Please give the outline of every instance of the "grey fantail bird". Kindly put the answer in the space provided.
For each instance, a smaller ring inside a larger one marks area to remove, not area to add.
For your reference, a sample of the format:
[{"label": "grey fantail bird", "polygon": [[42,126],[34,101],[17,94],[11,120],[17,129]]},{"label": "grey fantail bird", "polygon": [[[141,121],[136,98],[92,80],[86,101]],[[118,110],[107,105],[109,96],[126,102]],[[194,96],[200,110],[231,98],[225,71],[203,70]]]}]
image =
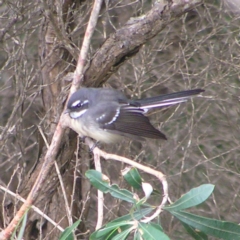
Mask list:
[{"label": "grey fantail bird", "polygon": [[145,138],[162,139],[166,139],[166,136],[153,126],[146,115],[148,111],[184,102],[194,95],[204,92],[202,89],[197,89],[189,90],[167,94],[164,94],[159,96],[135,100],[129,99],[121,92],[113,89],[103,88],[81,88],[81,89],[72,94],[67,104],[67,108],[65,112],[69,114],[71,123],[68,125],[81,136],[79,137],[89,137],[98,141],[106,143],[111,143],[115,142],[124,136],[139,140]]}]

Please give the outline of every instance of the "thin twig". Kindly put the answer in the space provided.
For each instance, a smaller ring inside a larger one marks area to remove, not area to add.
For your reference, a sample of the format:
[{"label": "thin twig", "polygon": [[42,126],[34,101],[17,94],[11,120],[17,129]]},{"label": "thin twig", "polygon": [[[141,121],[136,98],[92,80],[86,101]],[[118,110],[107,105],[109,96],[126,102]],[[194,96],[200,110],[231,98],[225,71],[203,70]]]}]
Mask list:
[{"label": "thin twig", "polygon": [[[62,114],[60,118],[59,122],[56,128],[50,145],[45,156],[43,164],[39,174],[26,200],[12,220],[10,224],[0,233],[0,239],[4,240],[9,238],[23,216],[26,211],[31,207],[33,203],[36,199],[43,183],[50,171],[58,152],[63,134],[66,126],[64,123],[64,114]],[[84,65],[86,60],[91,38],[95,29],[102,1],[103,0],[96,0],[93,6],[93,8],[87,28],[84,38],[83,43],[77,65],[74,75],[74,77],[70,91],[69,96],[79,87],[83,70]]]},{"label": "thin twig", "polygon": [[97,21],[102,3],[102,0],[96,0],[94,3],[93,8],[87,27],[83,41],[82,46],[78,60],[78,61],[75,72],[74,73],[74,77],[70,91],[70,95],[78,89],[79,85],[79,80],[82,81],[83,79],[83,68],[85,65],[90,44],[90,41],[92,37]]},{"label": "thin twig", "polygon": [[60,172],[59,168],[56,161],[54,162],[56,170],[60,184],[62,191],[63,196],[65,204],[65,207],[66,211],[69,224],[70,225],[74,224],[73,223],[71,215],[71,210],[69,205],[68,202],[67,196],[64,185]]},{"label": "thin twig", "polygon": [[[103,210],[104,196],[102,191],[98,190],[98,216],[97,223],[95,229],[97,230],[101,228],[102,227],[103,219]],[[95,167],[96,170],[102,173],[102,171],[100,159],[100,154],[99,156],[98,151],[93,151],[94,155],[94,159]],[[87,139],[86,137],[86,141],[88,141]]]},{"label": "thin twig", "polygon": [[77,144],[76,157],[74,170],[73,175],[73,184],[71,196],[70,208],[71,214],[72,215],[73,210],[73,206],[75,199],[76,186],[78,175],[77,176],[77,171],[79,164],[80,161],[79,160],[78,154],[79,150],[79,138],[77,138]]},{"label": "thin twig", "polygon": [[[72,225],[73,223],[71,216],[71,213],[70,208],[68,204],[67,196],[64,185],[60,172],[59,168],[56,161],[54,161],[55,167],[58,177],[62,191],[65,203],[66,211],[68,219],[69,225]],[[44,140],[46,147],[49,148],[49,144],[48,144],[45,134],[43,132],[41,127],[39,126],[38,128],[41,135]]]},{"label": "thin twig", "polygon": [[[55,222],[45,214],[38,208],[33,205],[32,204],[31,209],[32,209],[48,221],[52,224],[62,232],[65,230]],[[19,200],[24,203],[26,202],[26,200],[17,194],[16,194],[8,189],[0,185],[0,189],[9,194],[15,198]]]},{"label": "thin twig", "polygon": [[[18,173],[19,175],[19,171],[20,167],[18,163],[16,167],[13,172],[7,186],[6,185],[6,189],[9,189],[10,187],[10,185],[13,181],[14,176]],[[8,192],[5,192],[4,195],[2,202],[2,213],[3,213],[2,215],[4,216],[3,219],[4,224],[2,225],[5,227],[7,225],[5,221],[6,221],[5,214],[5,207],[4,207],[6,200],[6,193]]]}]

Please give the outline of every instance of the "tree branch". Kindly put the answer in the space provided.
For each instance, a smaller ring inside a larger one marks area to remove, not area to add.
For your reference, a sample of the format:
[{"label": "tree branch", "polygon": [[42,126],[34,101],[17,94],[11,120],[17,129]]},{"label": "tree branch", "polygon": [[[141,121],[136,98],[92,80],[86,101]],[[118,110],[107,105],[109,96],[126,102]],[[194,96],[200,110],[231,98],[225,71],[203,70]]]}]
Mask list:
[{"label": "tree branch", "polygon": [[162,3],[165,1],[155,1],[157,2],[148,13],[139,17],[130,19],[123,27],[119,29],[107,39],[94,55],[86,71],[85,72],[83,84],[88,87],[92,86],[99,87],[127,60],[136,54],[145,43],[154,37],[172,22],[195,7],[202,3],[202,0],[178,0],[172,1],[168,0],[167,3]]},{"label": "tree branch", "polygon": [[[62,123],[64,117],[64,113],[60,116],[60,120],[57,126],[53,136],[52,141],[48,149],[40,172],[25,202],[22,206],[6,229],[0,233],[0,239],[8,239],[11,235],[14,230],[17,226],[25,213],[32,205],[36,199],[38,195],[39,189],[41,188],[42,184],[48,175],[56,157],[60,146],[61,141],[64,131],[64,127]],[[94,4],[93,8],[83,42],[83,46],[78,60],[77,66],[74,77],[69,96],[73,92],[79,87],[80,83],[80,77],[82,74],[83,68],[86,58],[88,50],[90,43],[91,37],[95,28],[99,14],[100,8],[103,0],[96,0]]]}]

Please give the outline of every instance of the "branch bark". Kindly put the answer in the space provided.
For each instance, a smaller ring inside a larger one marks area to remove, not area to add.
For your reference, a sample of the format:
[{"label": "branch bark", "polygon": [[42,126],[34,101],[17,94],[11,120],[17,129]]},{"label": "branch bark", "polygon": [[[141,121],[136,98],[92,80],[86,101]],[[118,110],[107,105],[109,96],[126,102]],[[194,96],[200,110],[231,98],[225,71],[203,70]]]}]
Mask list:
[{"label": "branch bark", "polygon": [[123,27],[119,29],[107,39],[94,55],[84,75],[84,80],[83,84],[88,87],[100,87],[112,74],[116,72],[123,63],[136,54],[145,43],[154,37],[167,26],[184,14],[202,3],[202,0],[195,0],[189,1],[179,0],[173,1],[169,0],[164,3],[161,1],[157,2],[148,13],[139,17],[130,19]]}]

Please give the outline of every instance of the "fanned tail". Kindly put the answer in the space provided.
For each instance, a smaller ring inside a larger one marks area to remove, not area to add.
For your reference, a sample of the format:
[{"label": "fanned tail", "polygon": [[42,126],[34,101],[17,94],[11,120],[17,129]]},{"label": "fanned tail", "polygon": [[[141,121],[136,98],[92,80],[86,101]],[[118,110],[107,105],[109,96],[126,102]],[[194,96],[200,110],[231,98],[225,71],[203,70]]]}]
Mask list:
[{"label": "fanned tail", "polygon": [[149,109],[165,107],[183,102],[186,102],[189,98],[193,96],[201,93],[205,91],[202,89],[192,89],[194,90],[189,90],[178,92],[167,94],[162,95],[155,97],[147,98],[140,100],[135,101],[139,104],[140,104],[140,107],[146,111],[150,110]]}]

